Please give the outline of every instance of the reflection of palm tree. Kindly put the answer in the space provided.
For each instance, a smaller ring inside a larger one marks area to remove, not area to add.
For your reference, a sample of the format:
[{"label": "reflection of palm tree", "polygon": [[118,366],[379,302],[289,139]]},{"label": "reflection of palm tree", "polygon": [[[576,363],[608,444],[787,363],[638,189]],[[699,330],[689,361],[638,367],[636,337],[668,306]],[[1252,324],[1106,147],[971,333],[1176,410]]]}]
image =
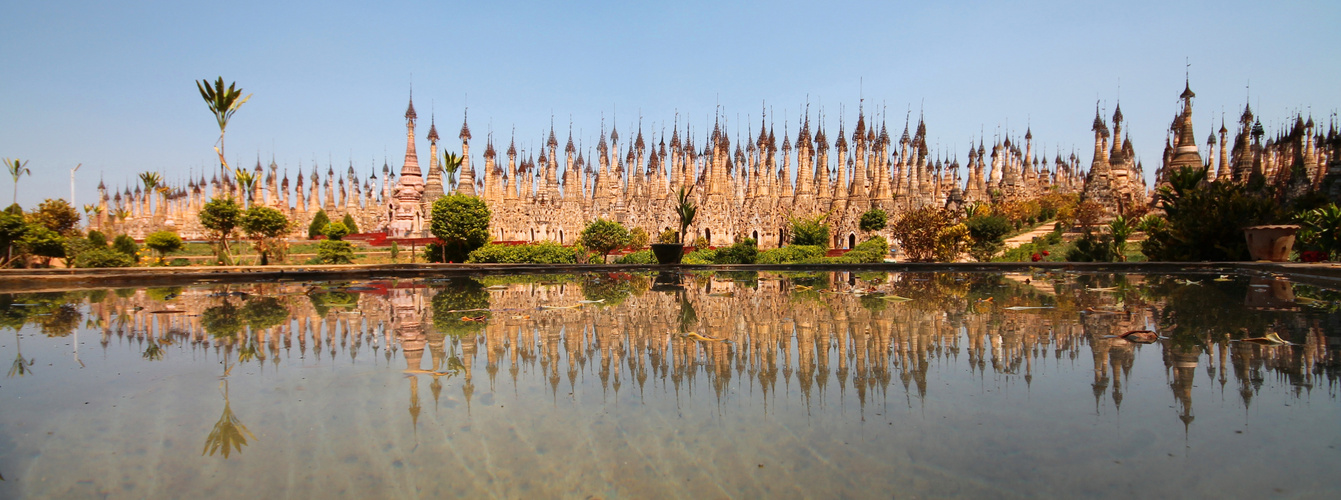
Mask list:
[{"label": "reflection of palm tree", "polygon": [[32,372],[31,367],[35,360],[33,359],[27,359],[26,361],[21,352],[21,346],[19,341],[20,337],[19,333],[16,330],[16,348],[19,352],[17,357],[8,373],[7,378],[11,378],[17,375],[21,377]]},{"label": "reflection of palm tree", "polygon": [[240,452],[242,447],[246,446],[248,437],[255,439],[254,435],[237,419],[231,411],[228,395],[228,386],[226,380],[221,382],[221,387],[224,395],[225,405],[221,417],[208,436],[202,454],[213,456],[216,452],[220,452],[226,460],[233,451]]}]

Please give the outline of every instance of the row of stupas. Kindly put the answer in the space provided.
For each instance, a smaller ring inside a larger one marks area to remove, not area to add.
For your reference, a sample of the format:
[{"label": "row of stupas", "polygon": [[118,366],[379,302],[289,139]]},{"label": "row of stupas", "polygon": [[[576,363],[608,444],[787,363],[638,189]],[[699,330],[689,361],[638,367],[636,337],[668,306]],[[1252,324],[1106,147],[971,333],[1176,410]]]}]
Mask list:
[{"label": "row of stupas", "polygon": [[[350,215],[363,232],[385,231],[391,237],[429,237],[432,202],[451,191],[484,198],[493,213],[489,231],[495,241],[552,241],[570,245],[588,222],[603,217],[654,234],[679,226],[674,211],[678,191],[685,188],[701,209],[687,240],[704,236],[713,246],[730,244],[740,237],[753,237],[764,249],[782,245],[790,219],[826,214],[836,248],[850,247],[858,241],[860,215],[873,207],[895,215],[922,206],[957,207],[978,202],[1020,202],[1052,193],[1074,193],[1103,205],[1109,214],[1125,213],[1154,203],[1129,136],[1124,135],[1120,104],[1109,122],[1096,110],[1094,154],[1087,169],[1075,153],[1046,158],[1027,129],[1022,141],[1007,138],[969,146],[966,163],[929,149],[925,121],[920,117],[914,129],[906,122],[902,136],[895,143],[883,121],[878,126],[860,109],[850,135],[842,119],[832,143],[823,125],[812,128],[807,111],[793,140],[786,123],[780,144],[767,118],[735,139],[721,116],[701,143],[690,128],[677,125],[655,138],[639,129],[622,143],[619,130],[601,131],[595,150],[575,144],[570,130],[562,149],[553,126],[536,152],[519,151],[513,138],[501,159],[491,136],[485,140],[482,167],[472,163],[468,120],[460,128],[462,164],[454,187],[439,166],[439,134],[432,120],[427,135],[430,159],[427,172],[420,169],[416,145],[417,114],[411,100],[406,112],[406,152],[398,175],[384,162],[380,185],[375,172],[362,181],[351,165],[343,177],[329,165],[323,177],[316,166],[306,180],[300,171],[293,185],[273,161],[264,169],[258,159],[252,175],[259,180],[247,194],[225,168],[211,180],[190,180],[187,185],[146,192],[137,187],[110,195],[100,183],[98,205],[91,208],[91,227],[141,237],[161,228],[173,228],[188,240],[206,236],[195,215],[210,198],[221,196],[280,209],[295,222],[293,237],[302,237],[309,222],[322,210],[334,221]],[[1182,110],[1175,117],[1157,182],[1165,182],[1171,169],[1181,166],[1210,166],[1212,177],[1245,182],[1256,172],[1283,191],[1323,187],[1328,165],[1341,145],[1334,126],[1326,137],[1314,134],[1312,119],[1262,144],[1262,128],[1247,109],[1231,153],[1225,127],[1220,128],[1218,167],[1202,160],[1192,130],[1192,91],[1185,87]]]}]

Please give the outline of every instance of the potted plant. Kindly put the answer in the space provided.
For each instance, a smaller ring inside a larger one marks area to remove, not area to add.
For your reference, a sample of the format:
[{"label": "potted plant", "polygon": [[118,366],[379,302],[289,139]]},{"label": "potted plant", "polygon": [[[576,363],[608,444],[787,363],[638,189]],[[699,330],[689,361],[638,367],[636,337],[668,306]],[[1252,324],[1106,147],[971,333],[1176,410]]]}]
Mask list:
[{"label": "potted plant", "polygon": [[690,198],[692,186],[688,188],[681,187],[677,194],[678,204],[676,211],[679,218],[680,229],[678,233],[668,230],[661,233],[656,244],[651,245],[651,249],[660,264],[679,264],[683,256],[685,232],[696,216],[697,208]]},{"label": "potted plant", "polygon": [[1262,225],[1245,227],[1244,230],[1250,258],[1255,261],[1264,261],[1283,262],[1289,260],[1295,239],[1300,226],[1284,224],[1276,225]]}]

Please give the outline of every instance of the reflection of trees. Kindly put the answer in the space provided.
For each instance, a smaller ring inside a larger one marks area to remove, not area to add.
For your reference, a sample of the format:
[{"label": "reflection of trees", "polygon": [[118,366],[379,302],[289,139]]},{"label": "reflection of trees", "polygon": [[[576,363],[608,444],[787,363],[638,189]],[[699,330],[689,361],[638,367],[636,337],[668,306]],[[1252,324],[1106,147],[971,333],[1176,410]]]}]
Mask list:
[{"label": "reflection of trees", "polygon": [[462,321],[463,317],[489,316],[490,298],[489,293],[482,284],[470,277],[446,280],[445,286],[432,299],[430,307],[433,313],[433,324],[437,331],[447,336],[458,337],[474,334],[483,329],[485,322],[477,321]]},{"label": "reflection of trees", "polygon": [[599,307],[611,307],[621,304],[630,296],[641,296],[651,288],[651,279],[648,275],[616,272],[614,273],[596,273],[583,275],[580,282],[581,290],[586,301],[600,301]]},{"label": "reflection of trees", "polygon": [[201,315],[201,322],[205,332],[215,338],[221,338],[232,337],[240,333],[244,325],[236,306],[225,300],[221,305],[206,308]]},{"label": "reflection of trees", "polygon": [[254,435],[238,420],[231,410],[228,394],[228,384],[226,380],[220,382],[220,387],[224,400],[224,407],[220,418],[216,423],[207,437],[202,454],[212,456],[218,451],[222,456],[226,460],[232,452],[240,452],[242,448],[248,444],[248,437],[255,439]]},{"label": "reflection of trees", "polygon": [[240,310],[239,315],[241,320],[246,322],[253,332],[265,330],[289,321],[290,310],[273,297],[253,298],[245,303]]}]

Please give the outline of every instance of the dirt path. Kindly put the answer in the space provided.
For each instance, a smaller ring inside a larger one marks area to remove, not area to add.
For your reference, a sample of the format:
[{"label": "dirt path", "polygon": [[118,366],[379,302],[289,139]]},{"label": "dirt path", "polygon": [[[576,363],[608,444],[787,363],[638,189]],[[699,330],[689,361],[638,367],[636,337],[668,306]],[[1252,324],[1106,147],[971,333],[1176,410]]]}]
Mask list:
[{"label": "dirt path", "polygon": [[1007,250],[1015,248],[1032,241],[1034,237],[1044,236],[1052,231],[1054,226],[1054,221],[1047,221],[1026,232],[1004,240],[1004,248]]}]

